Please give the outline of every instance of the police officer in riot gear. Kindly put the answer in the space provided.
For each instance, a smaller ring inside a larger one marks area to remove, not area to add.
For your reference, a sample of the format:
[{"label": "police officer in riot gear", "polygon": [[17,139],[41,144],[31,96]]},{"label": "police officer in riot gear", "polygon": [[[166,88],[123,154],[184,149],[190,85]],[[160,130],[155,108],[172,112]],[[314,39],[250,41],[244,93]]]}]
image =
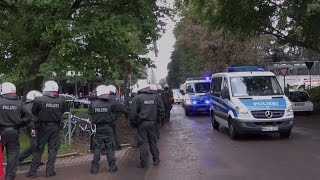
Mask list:
[{"label": "police officer in riot gear", "polygon": [[[138,128],[134,127],[134,125],[131,125],[131,126],[133,129],[133,145],[134,147],[138,147],[138,138],[137,129]],[[129,110],[130,112],[130,108],[132,104],[133,100],[134,97],[138,94],[138,90],[137,88],[133,88],[131,94],[131,96],[129,100]]]},{"label": "police officer in riot gear", "polygon": [[[165,104],[164,100],[164,96],[162,94],[162,86],[161,85],[157,85],[157,92],[161,100],[161,102],[164,108],[166,107]],[[164,126],[164,123],[165,119],[164,118],[160,118],[159,120],[160,124],[160,126]]]},{"label": "police officer in riot gear", "polygon": [[[30,139],[30,146],[21,153],[20,152],[19,159],[19,164],[32,154],[33,151],[37,150],[38,145],[37,144],[37,140],[32,133],[31,135],[31,130],[28,126],[26,129],[25,127],[25,133]],[[35,90],[31,90],[26,96],[26,98],[25,107],[29,114],[32,114],[32,110],[34,99],[37,97],[41,97],[43,94],[40,92]],[[37,117],[33,116],[33,120],[36,124],[36,118]],[[41,162],[40,165],[41,165],[45,164]]]},{"label": "police officer in riot gear", "polygon": [[108,87],[104,85],[99,85],[96,89],[97,100],[92,101],[89,107],[89,113],[91,117],[92,124],[96,125],[96,133],[92,139],[93,143],[93,152],[94,156],[91,165],[91,173],[96,175],[99,171],[100,152],[105,148],[107,152],[107,158],[109,166],[109,172],[113,173],[117,171],[118,169],[116,165],[116,160],[115,158],[113,138],[114,140],[114,134],[112,126],[115,120],[114,113],[121,112],[127,114],[127,110],[121,105],[116,101],[112,100],[110,95],[110,91]]},{"label": "police officer in riot gear", "polygon": [[58,150],[60,145],[59,141],[60,125],[62,118],[63,113],[68,111],[68,107],[67,103],[63,98],[59,96],[58,91],[59,88],[57,83],[54,81],[48,81],[44,83],[43,92],[43,96],[35,98],[32,110],[33,114],[38,117],[37,129],[38,145],[38,151],[33,152],[33,158],[31,164],[30,169],[26,176],[31,178],[37,177],[37,172],[44,150],[46,143],[48,146],[48,160],[46,166],[46,177],[56,176],[56,172],[54,171],[54,167]]},{"label": "police officer in riot gear", "polygon": [[6,148],[7,161],[6,172],[5,180],[12,180],[16,177],[17,165],[18,157],[20,149],[19,136],[19,127],[28,125],[34,135],[34,125],[32,121],[32,116],[26,110],[23,101],[19,100],[16,94],[16,89],[15,85],[9,82],[6,82],[1,85],[1,89],[0,108],[0,127],[1,141],[4,148]]},{"label": "police officer in riot gear", "polygon": [[133,100],[132,105],[130,109],[129,118],[130,121],[133,126],[137,127],[138,133],[138,143],[140,151],[140,160],[139,168],[144,168],[148,167],[148,142],[150,147],[151,153],[153,156],[153,163],[156,167],[160,162],[159,155],[159,151],[157,145],[157,140],[155,130],[155,124],[158,118],[158,116],[163,117],[164,110],[160,102],[157,94],[150,91],[150,85],[146,84],[139,87],[139,93]]},{"label": "police officer in riot gear", "polygon": [[[152,89],[150,89],[152,93],[156,94],[157,97],[161,105],[161,107],[165,108],[164,107],[163,101],[161,96],[158,92],[158,86],[154,84],[150,84],[150,88]],[[155,124],[155,128],[156,134],[157,139],[160,139],[160,132],[161,122],[162,118],[159,116],[158,115],[157,120]]]},{"label": "police officer in riot gear", "polygon": [[173,106],[174,99],[173,98],[173,94],[171,90],[170,90],[168,85],[166,83],[164,86],[164,90],[162,94],[163,97],[164,95],[165,111],[165,121],[170,121],[170,112]]},{"label": "police officer in riot gear", "polygon": [[[113,129],[114,135],[114,146],[116,150],[121,150],[121,145],[118,139],[117,132],[117,126],[116,122],[117,123],[118,116],[116,113],[115,117],[115,121],[111,125]],[[116,101],[117,101],[116,95],[117,91],[116,87],[114,85],[110,85],[108,86],[107,86],[110,92],[110,94],[111,100]]]}]

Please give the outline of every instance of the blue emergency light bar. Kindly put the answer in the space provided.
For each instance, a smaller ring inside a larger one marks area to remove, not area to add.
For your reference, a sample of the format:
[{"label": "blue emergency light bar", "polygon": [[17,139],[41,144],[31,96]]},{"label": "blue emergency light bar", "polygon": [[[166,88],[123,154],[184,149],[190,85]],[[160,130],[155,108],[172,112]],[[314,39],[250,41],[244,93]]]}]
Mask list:
[{"label": "blue emergency light bar", "polygon": [[227,72],[246,72],[261,71],[265,71],[263,67],[255,66],[239,66],[237,67],[229,67],[227,68]]},{"label": "blue emergency light bar", "polygon": [[210,77],[197,77],[193,78],[187,78],[187,81],[196,80],[208,80],[208,81],[212,78]]}]

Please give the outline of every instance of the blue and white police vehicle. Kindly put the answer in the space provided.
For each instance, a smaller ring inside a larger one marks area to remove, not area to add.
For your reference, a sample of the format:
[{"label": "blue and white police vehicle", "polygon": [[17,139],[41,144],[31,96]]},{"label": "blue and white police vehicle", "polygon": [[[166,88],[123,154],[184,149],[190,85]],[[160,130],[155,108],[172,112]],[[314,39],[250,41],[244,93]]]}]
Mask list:
[{"label": "blue and white police vehicle", "polygon": [[281,137],[288,138],[291,134],[291,130],[294,124],[294,115],[291,103],[284,93],[274,73],[265,71],[259,67],[253,66],[245,66],[241,67],[229,67],[227,72],[214,74],[212,77],[211,88],[211,105],[210,110],[212,125],[214,129],[219,129],[219,125],[229,129],[231,139],[236,139],[240,134],[264,132],[279,132]]},{"label": "blue and white police vehicle", "polygon": [[209,113],[210,105],[210,88],[211,78],[209,77],[198,77],[194,78],[188,78],[180,89],[183,91],[184,97],[183,106],[185,111],[185,115],[189,116],[192,113],[196,113],[205,112]]}]

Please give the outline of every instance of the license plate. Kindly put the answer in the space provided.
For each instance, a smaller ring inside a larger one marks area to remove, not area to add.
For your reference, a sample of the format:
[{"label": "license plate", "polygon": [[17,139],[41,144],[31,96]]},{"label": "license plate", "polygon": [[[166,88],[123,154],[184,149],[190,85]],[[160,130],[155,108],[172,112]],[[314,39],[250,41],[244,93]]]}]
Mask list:
[{"label": "license plate", "polygon": [[304,103],[295,103],[295,106],[304,106],[306,104]]},{"label": "license plate", "polygon": [[206,108],[198,108],[197,111],[206,111]]},{"label": "license plate", "polygon": [[278,127],[276,126],[268,126],[267,127],[263,127],[262,126],[261,131],[278,131]]}]

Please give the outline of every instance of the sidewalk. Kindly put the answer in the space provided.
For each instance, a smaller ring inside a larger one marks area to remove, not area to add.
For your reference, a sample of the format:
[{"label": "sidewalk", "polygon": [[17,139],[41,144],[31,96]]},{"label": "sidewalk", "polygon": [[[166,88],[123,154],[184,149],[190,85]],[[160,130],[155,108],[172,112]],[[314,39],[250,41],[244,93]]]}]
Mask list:
[{"label": "sidewalk", "polygon": [[[60,180],[65,179],[75,179],[79,180],[82,178],[70,177],[66,178],[63,174],[66,174],[61,171],[68,169],[67,167],[83,167],[81,168],[75,169],[75,171],[82,172],[82,171],[86,171],[86,173],[90,174],[90,167],[93,156],[92,154],[89,154],[85,155],[81,155],[70,157],[62,158],[58,158],[56,161],[56,166],[55,164],[57,175],[56,177],[52,177],[50,178],[51,180],[58,179]],[[29,179],[25,177],[25,175],[29,169],[30,165],[23,165],[25,166],[20,166],[18,169],[17,176],[16,180]],[[115,152],[115,156],[117,160],[117,164],[120,164],[125,156],[130,147],[124,147],[123,149]],[[100,167],[100,172],[106,171],[107,169],[107,163],[106,156],[102,154],[100,162],[101,169]],[[40,167],[38,173],[38,178],[36,179],[46,179],[44,173],[45,175],[45,165]],[[104,179],[106,174],[102,173],[104,174]],[[60,178],[59,175],[63,175]]]}]

